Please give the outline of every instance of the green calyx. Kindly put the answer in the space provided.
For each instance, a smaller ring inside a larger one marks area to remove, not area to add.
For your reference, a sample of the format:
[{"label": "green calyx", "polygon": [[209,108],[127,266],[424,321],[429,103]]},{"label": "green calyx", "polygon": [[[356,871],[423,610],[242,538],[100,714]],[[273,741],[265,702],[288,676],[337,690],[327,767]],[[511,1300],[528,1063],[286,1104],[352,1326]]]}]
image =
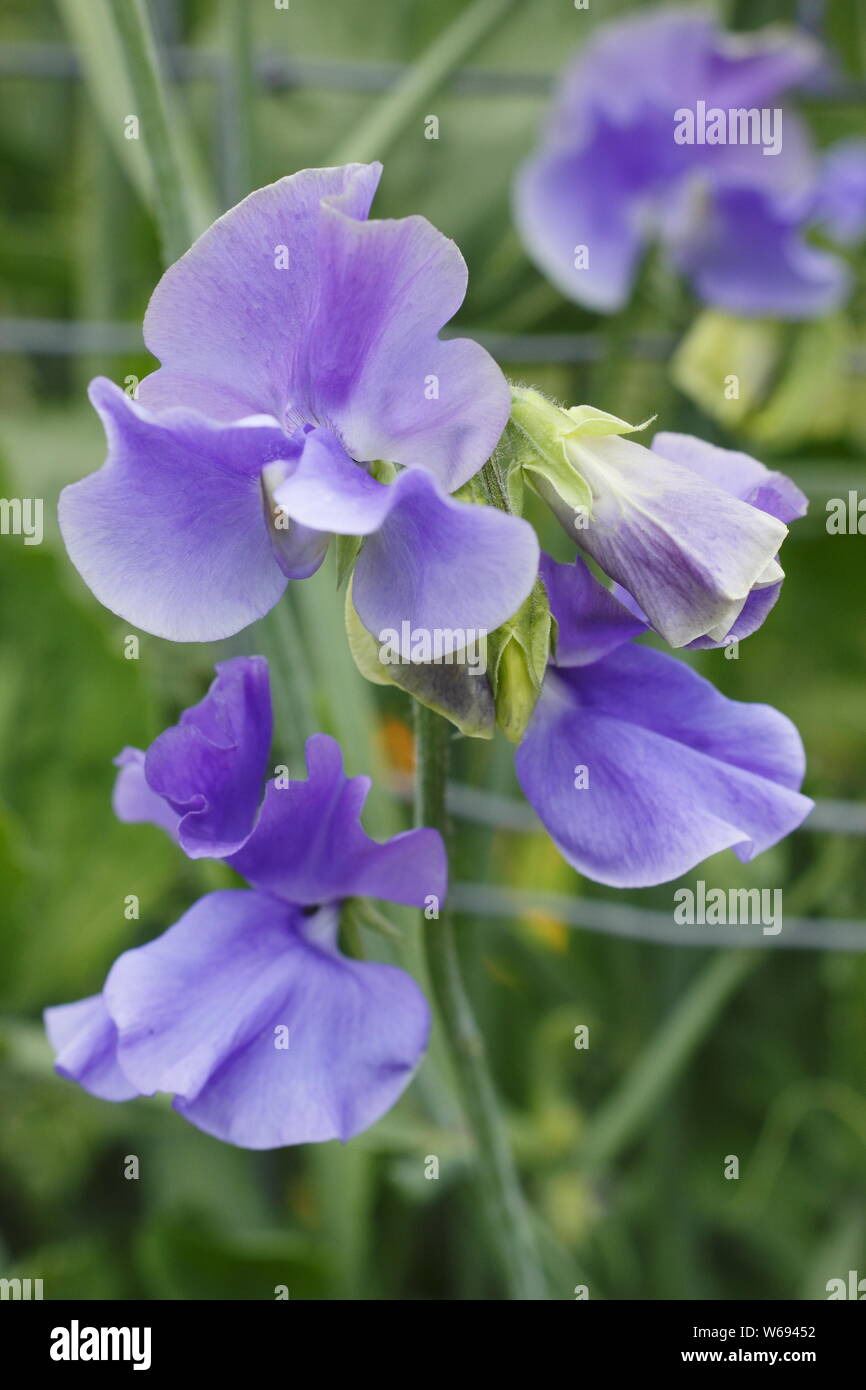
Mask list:
[{"label": "green calyx", "polygon": [[555,625],[543,583],[539,579],[516,615],[488,637],[488,668],[494,695],[497,724],[512,743],[518,744],[528,725],[540,693],[550,654]]},{"label": "green calyx", "polygon": [[572,442],[596,437],[634,433],[648,427],[650,419],[636,426],[588,404],[564,409],[533,388],[512,387],[512,406],[510,418],[500,449],[509,497],[515,511],[522,511],[522,487],[527,481],[546,499],[588,519],[592,516],[592,492],[574,461],[575,453],[567,447]]}]

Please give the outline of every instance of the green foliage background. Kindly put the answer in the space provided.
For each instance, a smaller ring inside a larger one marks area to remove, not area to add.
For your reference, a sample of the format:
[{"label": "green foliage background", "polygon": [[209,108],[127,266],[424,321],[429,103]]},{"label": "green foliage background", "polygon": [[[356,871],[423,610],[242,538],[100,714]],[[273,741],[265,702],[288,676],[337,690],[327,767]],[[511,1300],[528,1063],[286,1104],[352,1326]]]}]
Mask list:
[{"label": "green foliage background", "polygon": [[[142,634],[140,660],[124,660],[125,625],[98,606],[67,562],[53,521],[59,488],[101,463],[104,442],[83,390],[92,374],[144,375],[152,364],[143,350],[71,355],[13,350],[0,373],[0,495],[44,497],[48,532],[41,548],[0,537],[0,1265],[4,1274],[44,1278],[46,1298],[263,1299],[285,1284],[295,1299],[469,1299],[501,1296],[478,1223],[468,1150],[437,1049],[398,1108],[356,1141],[260,1155],[229,1149],[186,1125],[161,1100],[105,1105],[54,1077],[39,1021],[42,1007],[96,991],[115,955],[168,926],[220,871],[185,861],[154,829],[117,825],[111,813],[112,758],[124,744],[145,744],[205,689],[217,648],[175,647]],[[866,1268],[866,954],[777,948],[741,956],[575,930],[537,894],[568,894],[577,913],[620,896],[581,881],[539,833],[460,822],[454,879],[530,895],[512,910],[462,915],[465,964],[542,1240],[553,1296],[568,1300],[582,1281],[593,1298],[822,1298],[827,1279]],[[508,373],[558,396],[738,446],[754,447],[749,422],[720,422],[675,386],[666,353],[651,361],[631,356],[627,331],[687,332],[701,309],[659,271],[644,279],[625,322],[598,320],[562,300],[527,261],[510,223],[509,183],[544,114],[542,94],[443,88],[405,124],[387,154],[377,216],[423,213],[458,242],[470,267],[470,294],[457,324],[478,333],[599,334],[596,362],[552,367],[499,357]],[[770,370],[777,419],[763,429],[761,456],[788,470],[812,495],[812,514],[788,542],[784,598],[735,662],[714,651],[695,657],[700,669],[733,697],[774,703],[798,722],[808,750],[812,796],[862,801],[866,761],[864,537],[826,535],[825,499],[865,485],[858,384],[816,338],[795,334]],[[83,83],[72,76],[15,75],[7,59],[0,78],[0,314],[5,318],[138,324],[161,267],[154,224]],[[381,835],[406,824],[401,777],[408,711],[399,693],[374,691],[356,675],[342,637],[340,602],[330,570],[299,588],[290,613],[238,638],[233,650],[264,650],[281,676],[277,750],[296,766],[304,734],[318,726],[342,738],[350,771],[377,773],[367,825]],[[199,76],[177,92],[222,207],[262,183],[344,153],[381,94],[336,88],[328,73],[309,84],[255,94],[252,170],[238,163],[230,89]],[[274,58],[350,64],[414,64],[465,6],[454,0],[292,0],[289,11],[248,0],[255,51]],[[724,855],[698,871],[711,885],[784,886],[787,911],[831,920],[865,918],[863,839],[807,829],[748,867]],[[567,0],[525,0],[508,11],[469,60],[473,71],[552,75],[598,22],[641,7],[597,0],[580,12]],[[162,36],[231,61],[238,8],[215,0],[149,4]],[[8,56],[33,45],[68,46],[63,17],[77,5],[5,0],[1,34]],[[516,797],[509,746],[459,742],[454,752],[458,779]],[[866,12],[844,0],[829,0],[826,25],[843,75],[863,83]],[[863,103],[853,97],[805,104],[819,144],[866,129]],[[796,4],[761,0],[721,7],[733,28],[795,17]],[[843,333],[847,344],[862,342],[863,255]],[[671,913],[671,886],[628,896],[628,903]],[[830,391],[848,403],[817,428]],[[124,920],[124,897],[140,896],[141,920]],[[409,958],[417,962],[416,924],[403,920]],[[740,1156],[740,1181],[723,1179],[726,1155]],[[440,140],[423,139],[427,112],[440,118]],[[590,1050],[574,1050],[574,1028],[589,1024]],[[424,1180],[425,1156],[439,1156],[440,1181]],[[125,1156],[140,1157],[140,1179],[124,1179]],[[104,62],[105,101],[122,100]]]}]

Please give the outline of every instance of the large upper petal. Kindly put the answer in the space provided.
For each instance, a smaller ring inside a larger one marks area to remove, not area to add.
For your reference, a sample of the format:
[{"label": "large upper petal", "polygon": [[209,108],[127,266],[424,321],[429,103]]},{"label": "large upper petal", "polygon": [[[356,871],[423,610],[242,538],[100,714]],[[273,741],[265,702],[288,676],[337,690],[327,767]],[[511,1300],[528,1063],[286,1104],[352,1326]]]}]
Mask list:
[{"label": "large upper petal", "polygon": [[101,470],[62,490],[59,506],[60,527],[70,558],[94,594],[107,608],[147,632],[176,641],[213,641],[232,635],[266,613],[278,600],[288,582],[275,557],[274,534],[266,516],[260,474],[269,462],[290,456],[296,447],[275,423],[260,422],[230,426],[215,424],[190,409],[172,409],[157,415],[137,404],[106,379],[97,379],[91,386],[91,399],[102,417],[108,441],[108,458]]},{"label": "large upper petal", "polygon": [[446,655],[465,646],[475,633],[493,631],[516,612],[536,581],[539,550],[534,530],[527,522],[490,507],[456,501],[443,492],[436,479],[421,470],[402,470],[391,484],[380,483],[350,459],[327,431],[315,430],[306,437],[303,454],[273,494],[278,505],[303,525],[367,538],[353,572],[353,602],[364,624],[376,637],[386,632],[396,633],[401,652],[409,657],[403,629],[437,635],[436,649]]},{"label": "large upper petal", "polygon": [[[517,774],[525,794],[565,858],[588,878],[617,887],[642,887],[674,879],[721,849],[731,848],[746,861],[783,837],[802,823],[814,803],[798,793],[804,770],[803,745],[789,719],[769,706],[730,701],[677,658],[632,645],[619,649],[593,665],[564,671],[550,670],[528,732],[516,755]],[[575,787],[577,767],[587,768],[589,785]]]},{"label": "large upper petal", "polygon": [[331,908],[307,915],[262,893],[224,890],[204,897],[158,940],[124,954],[113,967],[104,990],[107,1006],[119,1034],[118,1056],[124,1071],[144,1095],[162,1091],[175,1095],[174,1107],[197,1127],[229,1143],[256,1149],[350,1137],[376,1121],[396,1100],[412,1076],[427,1043],[430,1017],[424,997],[411,977],[393,966],[344,958],[336,946],[337,916]]},{"label": "large upper petal", "polygon": [[338,901],[349,896],[365,895],[421,907],[430,894],[443,901],[447,886],[447,867],[443,842],[437,831],[425,827],[408,831],[380,844],[369,837],[360,825],[360,815],[371,785],[368,777],[345,778],[339,744],[327,735],[315,734],[306,742],[307,780],[292,779],[286,786],[269,783],[258,823],[245,846],[228,861],[248,882],[293,904],[312,905]]},{"label": "large upper petal", "polygon": [[356,461],[385,460],[431,470],[449,492],[473,475],[493,450],[508,416],[508,387],[487,351],[468,339],[439,340],[438,333],[460,307],[466,292],[467,270],[458,248],[423,218],[366,221],[382,166],[374,164],[304,171],[254,193],[219,219],[165,275],[154,293],[145,322],[145,340],[163,367],[141,384],[141,399],[150,405],[187,404],[227,421],[262,411],[287,424],[319,424],[331,429]]}]

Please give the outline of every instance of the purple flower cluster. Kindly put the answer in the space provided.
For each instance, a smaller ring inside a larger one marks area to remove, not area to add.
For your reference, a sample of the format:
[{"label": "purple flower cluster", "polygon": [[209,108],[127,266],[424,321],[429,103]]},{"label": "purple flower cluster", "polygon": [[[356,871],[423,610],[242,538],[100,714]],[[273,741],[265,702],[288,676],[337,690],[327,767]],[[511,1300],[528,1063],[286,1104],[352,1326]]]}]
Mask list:
[{"label": "purple flower cluster", "polygon": [[[457,248],[421,218],[367,221],[380,166],[305,171],[257,192],[218,221],[162,279],[149,306],[144,336],[162,363],[133,400],[104,380],[90,394],[105,423],[110,454],[102,470],[64,490],[59,516],[69,554],[98,599],[131,622],[171,640],[212,640],[234,633],[276,604],[289,580],[308,577],[322,562],[331,534],[358,538],[351,598],[368,632],[436,631],[445,656],[460,650],[460,632],[494,632],[544,588],[556,626],[552,651],[546,610],[539,697],[516,755],[521,785],[566,859],[587,876],[618,887],[661,883],[725,847],[748,859],[798,826],[812,805],[799,791],[805,758],[794,726],[770,707],[729,702],[682,662],[634,642],[651,627],[673,646],[709,647],[750,635],[763,621],[781,590],[780,545],[806,501],[789,480],[748,457],[664,433],[647,449],[626,437],[632,426],[587,406],[564,412],[533,392],[514,390],[511,427],[537,443],[513,460],[614,587],[599,584],[582,558],[563,566],[540,554],[533,527],[507,510],[451,496],[482,469],[509,419],[509,385],[477,343],[437,336],[464,298],[466,270]],[[337,945],[344,903],[365,896],[424,907],[445,897],[445,850],[437,831],[420,828],[377,845],[359,825],[369,782],[345,777],[337,743],[320,733],[307,741],[307,780],[265,779],[273,729],[266,663],[256,657],[224,661],[208,694],[147,749],[121,752],[113,804],[120,820],[160,825],[189,857],[224,860],[250,887],[207,894],[159,938],[119,957],[98,996],[46,1011],[59,1071],[108,1101],[165,1092],[190,1122],[226,1141],[256,1149],[353,1135],[379,1117],[405,1088],[426,1046],[429,1011],[415,982],[393,966],[347,958]],[[749,90],[770,81],[755,59]],[[521,668],[512,648],[503,681]]]},{"label": "purple flower cluster", "polygon": [[565,73],[539,146],[523,167],[515,187],[515,216],[526,246],[539,267],[570,298],[592,310],[611,314],[626,304],[646,247],[655,241],[704,302],[735,314],[811,318],[836,309],[850,288],[844,260],[806,239],[814,226],[844,247],[866,231],[866,142],[847,141],[823,156],[816,155],[806,126],[781,102],[791,88],[820,78],[827,66],[820,44],[804,33],[774,29],[758,35],[731,36],[700,8],[671,7],[601,27]]},{"label": "purple flower cluster", "polygon": [[446,857],[439,833],[422,827],[380,844],[368,839],[359,822],[370,779],[345,777],[339,745],[323,734],[307,740],[307,780],[269,781],[261,796],[272,733],[267,665],[261,656],[224,661],[206,698],[143,752],[129,748],[120,754],[114,811],[122,821],[154,823],[169,833],[189,856],[223,858],[251,887],[208,893],[158,939],[123,954],[111,968],[100,995],[45,1011],[58,1071],[97,1096],[112,1102],[167,1091],[180,1114],[204,1131],[233,1144],[256,1149],[353,1136],[388,1110],[409,1082],[426,1046],[430,1020],[425,999],[411,977],[391,965],[346,958],[337,946],[341,905],[349,897],[368,895],[414,906],[445,898]]}]

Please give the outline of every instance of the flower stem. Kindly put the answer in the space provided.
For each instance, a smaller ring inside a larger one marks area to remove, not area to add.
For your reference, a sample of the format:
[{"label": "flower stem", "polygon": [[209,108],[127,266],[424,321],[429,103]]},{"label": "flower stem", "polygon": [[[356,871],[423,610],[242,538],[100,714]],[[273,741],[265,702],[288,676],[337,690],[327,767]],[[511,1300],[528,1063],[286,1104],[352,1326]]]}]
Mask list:
[{"label": "flower stem", "polygon": [[[548,1295],[538,1256],[531,1215],[525,1201],[486,1060],[484,1043],[464,987],[452,916],[446,909],[435,922],[424,921],[424,944],[431,985],[455,1071],[465,1116],[474,1138],[483,1198],[504,1281],[513,1300],[545,1300]],[[450,726],[439,715],[419,704],[415,704],[417,756],[416,823],[437,828],[448,843],[446,787]]]},{"label": "flower stem", "polygon": [[111,14],[122,51],[136,107],[141,139],[151,165],[154,206],[165,264],[170,264],[182,255],[210,220],[201,185],[201,175],[184,127],[173,108],[161,71],[150,16],[142,0],[109,0]]},{"label": "flower stem", "polygon": [[351,133],[334,153],[330,162],[334,165],[357,161],[362,163],[383,158],[408,123],[432,94],[437,91],[514,6],[517,0],[473,0],[437,38],[416,63],[412,64],[366,120]]}]

